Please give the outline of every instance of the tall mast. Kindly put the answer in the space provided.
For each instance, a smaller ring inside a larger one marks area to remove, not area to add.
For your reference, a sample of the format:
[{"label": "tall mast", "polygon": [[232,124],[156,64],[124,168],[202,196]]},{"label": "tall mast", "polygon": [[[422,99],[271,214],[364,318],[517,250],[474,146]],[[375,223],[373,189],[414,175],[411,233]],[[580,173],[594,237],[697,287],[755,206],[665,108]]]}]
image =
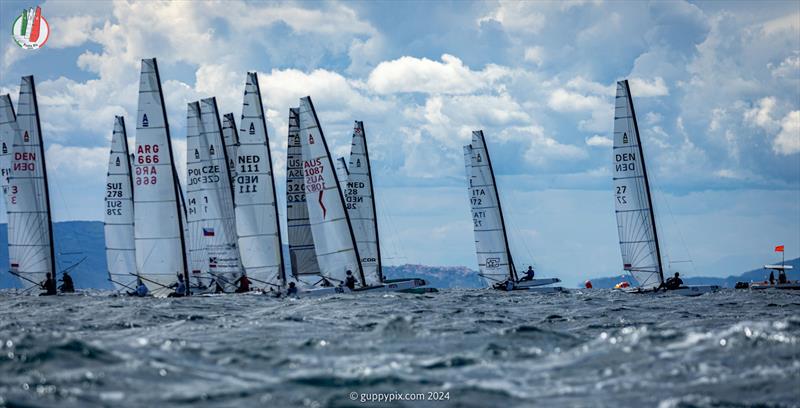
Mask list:
[{"label": "tall mast", "polygon": [[494,186],[495,197],[500,215],[500,221],[503,233],[507,255],[509,262],[509,266],[510,278],[516,281],[518,280],[510,249],[502,208],[500,201],[498,185],[497,185],[491,160],[491,156],[488,151],[488,147],[482,130],[478,131],[479,132],[484,149],[487,162],[492,179],[492,182]]},{"label": "tall mast", "polygon": [[361,131],[364,142],[364,152],[366,159],[368,176],[372,198],[371,202],[373,214],[373,221],[374,223],[377,255],[376,259],[377,263],[377,271],[379,276],[379,280],[382,284],[385,278],[382,272],[382,264],[380,250],[380,236],[378,227],[378,223],[376,207],[376,196],[372,176],[371,165],[371,161],[368,150],[368,145],[364,127],[363,121],[358,121],[358,125]]},{"label": "tall mast", "polygon": [[[363,286],[367,286],[367,285],[355,236],[345,202],[343,194],[336,170],[331,169],[334,179],[341,205],[348,228],[355,255],[360,279]],[[314,119],[320,133],[329,162],[333,163],[328,145],[322,129],[321,125],[310,97],[306,97]]]},{"label": "tall mast", "polygon": [[180,183],[178,178],[174,160],[173,148],[172,148],[170,132],[160,77],[156,58],[153,58],[153,62],[158,90],[159,97],[160,97],[166,135],[167,146],[169,150],[170,159],[173,175],[173,186],[176,199],[180,236],[182,261],[183,265],[184,279],[186,287],[186,294],[190,294],[189,285],[189,268],[186,253],[186,249],[184,223],[184,219],[185,215],[182,209],[183,195],[182,191],[179,187]]},{"label": "tall mast", "polygon": [[53,227],[49,194],[49,185],[46,166],[43,142],[43,138],[41,132],[40,118],[34,80],[33,75],[29,76],[35,115],[37,130],[38,142],[40,150],[40,154],[42,159],[42,167],[46,208],[47,212],[47,221],[49,225],[48,231],[49,235],[51,271],[53,272],[53,279],[55,279],[57,274],[56,264],[54,250]]},{"label": "tall mast", "polygon": [[641,139],[638,127],[638,123],[636,116],[629,85],[628,80],[624,80],[628,101],[631,111],[632,118],[637,139],[638,148],[641,159],[641,164],[645,185],[646,193],[651,221],[656,250],[656,254],[661,282],[664,282],[663,266],[654,213],[654,211],[649,183]]},{"label": "tall mast", "polygon": [[287,281],[286,276],[285,263],[284,263],[282,242],[279,213],[278,210],[276,189],[275,182],[274,169],[272,165],[271,154],[265,116],[266,116],[261,105],[261,94],[257,74],[253,71],[252,76],[253,81],[259,100],[259,105],[261,109],[260,115],[265,133],[265,143],[267,154],[267,159],[269,163],[270,173],[270,182],[272,189],[273,197],[275,201],[274,209],[277,228],[277,232],[279,248],[278,249],[280,262],[279,271],[280,278],[285,286]]}]

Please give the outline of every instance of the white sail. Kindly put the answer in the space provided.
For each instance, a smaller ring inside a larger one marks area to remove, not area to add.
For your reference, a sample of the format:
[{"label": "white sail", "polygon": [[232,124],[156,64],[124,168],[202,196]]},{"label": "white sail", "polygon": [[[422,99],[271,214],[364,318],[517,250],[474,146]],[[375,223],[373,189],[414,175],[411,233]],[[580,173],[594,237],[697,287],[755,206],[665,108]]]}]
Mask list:
[{"label": "white sail", "polygon": [[235,184],[236,224],[242,261],[247,275],[259,281],[286,286],[286,277],[283,258],[274,176],[266,124],[256,72],[248,72],[243,100],[243,108],[235,160]]},{"label": "white sail", "polygon": [[154,295],[163,295],[171,291],[166,286],[176,283],[178,273],[188,279],[183,220],[184,216],[180,201],[169,130],[156,60],[152,59],[142,59],[138,104],[134,170],[134,200],[136,259],[137,272]]},{"label": "white sail", "polygon": [[478,263],[481,274],[491,281],[503,281],[510,278],[516,280],[515,272],[508,245],[503,216],[490,158],[482,131],[473,131],[472,143],[465,148],[465,159],[469,176],[469,197],[471,206]]},{"label": "white sail", "polygon": [[7,197],[9,258],[11,272],[19,276],[23,287],[27,289],[45,280],[46,273],[56,273],[52,233],[52,227],[46,167],[35,86],[33,76],[22,77],[16,119],[19,130],[14,137],[12,149],[13,155]]},{"label": "white sail", "polygon": [[13,154],[12,150],[14,139],[19,131],[13,106],[10,95],[7,94],[0,96],[0,181],[4,196],[7,197],[9,180],[11,169]]},{"label": "white sail", "polygon": [[303,171],[302,149],[299,133],[299,108],[291,108],[288,125],[287,164],[287,228],[290,260],[293,276],[297,278],[302,275],[320,275],[320,269],[317,261],[306,202],[305,185]]},{"label": "white sail", "polygon": [[[8,208],[9,188],[9,179],[11,172],[13,153],[12,149],[16,135],[20,132],[16,121],[16,117],[10,95],[6,94],[0,97],[0,181],[6,206]],[[12,274],[11,279],[13,283],[11,287],[21,287],[20,280],[17,276]]]},{"label": "white sail", "polygon": [[349,177],[346,160],[342,157],[338,157],[335,162],[335,172],[336,170],[338,180],[343,191],[345,191],[347,181]]},{"label": "white sail", "polygon": [[303,171],[306,193],[306,200],[317,259],[320,269],[321,275],[341,281],[345,279],[345,271],[350,270],[363,286],[367,285],[361,265],[353,230],[345,207],[343,194],[340,188],[329,150],[310,97],[303,97],[300,102],[299,120],[303,162]]},{"label": "white sail", "polygon": [[356,121],[354,126],[349,163],[344,169],[348,177],[342,182],[346,205],[356,240],[363,270],[368,284],[380,284],[383,280],[380,255],[379,239],[370,162],[363,121]]},{"label": "white sail", "polygon": [[[188,105],[187,146],[187,216],[191,254],[193,283],[201,287],[214,281],[227,290],[234,290],[233,283],[241,276],[242,270],[237,244],[235,225],[231,179],[228,173],[226,147],[223,142],[217,107],[215,98],[208,98]],[[196,267],[200,268],[200,274],[195,273]]]},{"label": "white sail", "polygon": [[231,179],[231,183],[234,183],[236,174],[235,172],[236,168],[235,162],[237,154],[236,155],[238,144],[238,134],[233,113],[228,113],[223,116],[222,129],[223,140],[226,147],[228,164],[228,169]]},{"label": "white sail", "polygon": [[617,87],[614,120],[613,175],[615,194],[615,206],[619,238],[624,270],[628,271],[637,281],[640,287],[647,288],[659,286],[663,279],[663,274],[652,208],[652,204],[645,166],[642,147],[629,87],[627,81],[619,81]]},{"label": "white sail", "polygon": [[108,167],[105,200],[106,213],[104,219],[104,232],[106,251],[106,258],[109,277],[117,290],[132,289],[135,279],[132,275],[136,273],[132,179],[130,157],[124,120],[123,116],[116,116],[112,136]]}]

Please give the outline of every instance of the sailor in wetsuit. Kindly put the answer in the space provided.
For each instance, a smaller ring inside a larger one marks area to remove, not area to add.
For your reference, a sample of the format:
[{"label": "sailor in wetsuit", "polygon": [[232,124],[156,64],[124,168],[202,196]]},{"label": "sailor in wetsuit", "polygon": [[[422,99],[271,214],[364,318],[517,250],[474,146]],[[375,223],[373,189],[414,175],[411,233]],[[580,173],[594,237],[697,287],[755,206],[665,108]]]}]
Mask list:
[{"label": "sailor in wetsuit", "polygon": [[46,278],[44,282],[40,283],[40,285],[45,291],[44,293],[40,293],[40,296],[48,296],[57,294],[57,288],[55,279],[52,276],[50,272],[46,273]]},{"label": "sailor in wetsuit", "polygon": [[679,272],[675,272],[674,277],[672,277],[666,280],[659,288],[663,287],[664,289],[669,290],[679,289],[683,284],[683,282],[680,278],[679,276]]},{"label": "sailor in wetsuit", "polygon": [[242,275],[238,280],[234,282],[234,286],[238,284],[236,291],[235,289],[235,293],[245,293],[250,291],[250,281],[247,277],[246,275]]},{"label": "sailor in wetsuit", "polygon": [[186,289],[186,285],[184,282],[183,274],[177,273],[178,282],[169,287],[176,287],[175,292],[169,294],[168,297],[184,297],[187,291]]},{"label": "sailor in wetsuit", "polygon": [[63,276],[61,280],[63,282],[61,286],[58,288],[60,289],[62,293],[74,293],[75,291],[74,284],[72,279],[68,272],[64,271]]},{"label": "sailor in wetsuit", "polygon": [[528,281],[532,281],[534,278],[535,273],[532,267],[533,266],[529,266],[525,274],[519,281],[519,282]]},{"label": "sailor in wetsuit", "polygon": [[287,291],[287,296],[292,296],[297,295],[298,291],[298,290],[294,282],[289,282],[288,288]]},{"label": "sailor in wetsuit", "polygon": [[351,271],[347,269],[346,273],[346,276],[344,284],[347,287],[351,290],[355,289],[356,280]]},{"label": "sailor in wetsuit", "polygon": [[127,292],[127,295],[130,296],[144,297],[148,295],[149,291],[147,287],[144,283],[141,278],[137,278],[137,284],[135,290],[132,292]]}]

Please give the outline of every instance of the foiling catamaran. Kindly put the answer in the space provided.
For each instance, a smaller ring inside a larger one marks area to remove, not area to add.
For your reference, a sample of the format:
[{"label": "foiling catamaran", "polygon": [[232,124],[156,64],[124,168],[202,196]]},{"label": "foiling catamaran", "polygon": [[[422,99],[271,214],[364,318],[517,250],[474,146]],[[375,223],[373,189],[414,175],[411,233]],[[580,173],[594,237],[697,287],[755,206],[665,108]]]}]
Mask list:
[{"label": "foiling catamaran", "polygon": [[189,282],[189,271],[187,258],[185,208],[174,162],[170,134],[156,59],[142,59],[136,122],[137,126],[133,170],[134,233],[136,261],[136,276],[141,278],[154,296],[167,296],[177,285],[178,275],[182,276],[184,282]]},{"label": "foiling catamaran", "polygon": [[[351,216],[347,209],[341,183],[335,170],[333,160],[310,97],[300,99],[300,108],[290,110],[289,141],[287,156],[287,192],[289,243],[293,274],[298,281],[310,277],[315,280],[299,291],[298,296],[304,297],[343,293],[368,293],[406,290],[425,285],[425,280],[413,279],[381,284],[378,269],[374,268],[369,281],[365,273]],[[358,282],[353,290],[341,285],[346,279],[349,270]]]},{"label": "foiling catamaran", "polygon": [[3,129],[3,135],[11,138],[2,141],[3,151],[10,163],[3,163],[4,170],[11,170],[3,176],[8,221],[8,244],[10,267],[9,272],[20,280],[24,292],[41,287],[48,273],[55,279],[56,270],[50,202],[44,150],[35,85],[33,76],[24,76],[21,81],[18,105],[19,111],[15,114],[10,96],[5,94],[0,99],[0,123]]},{"label": "foiling catamaran", "polygon": [[471,144],[464,146],[465,165],[474,230],[477,258],[481,276],[490,281],[492,288],[502,290],[525,290],[539,292],[558,292],[563,291],[562,287],[548,285],[560,282],[559,278],[545,278],[519,279],[510,250],[503,213],[490,157],[482,130],[473,131]]},{"label": "foiling catamaran", "polygon": [[372,285],[379,284],[397,284],[401,283],[405,286],[411,285],[413,289],[408,289],[403,291],[416,293],[435,292],[435,288],[424,287],[426,281],[416,278],[405,278],[387,279],[383,273],[380,246],[380,239],[370,158],[363,121],[355,121],[348,165],[344,158],[338,158],[337,163],[337,175],[344,195],[347,211],[351,221],[362,265],[368,283]]},{"label": "foiling catamaran", "polygon": [[128,290],[135,290],[136,261],[135,254],[133,200],[133,185],[130,156],[124,119],[122,116],[116,116],[112,135],[108,166],[105,201],[104,232],[107,266],[109,275],[108,279],[114,286],[117,291]]},{"label": "foiling catamaran", "polygon": [[[628,81],[624,80],[617,82],[617,87],[614,118],[613,173],[615,196],[615,208],[621,252],[624,270],[630,273],[638,285],[634,287],[620,289],[626,292],[636,293],[655,292],[664,286],[663,265],[650,188],[639,130]],[[699,285],[697,286],[682,286],[668,292],[687,296],[695,296],[719,290],[718,285]]]},{"label": "foiling catamaran", "polygon": [[216,99],[212,97],[198,102],[192,102],[187,105],[187,189],[186,212],[192,280],[190,285],[193,293],[235,291],[235,283],[241,276],[243,270],[239,255],[234,214],[233,189],[229,169],[226,145],[223,136],[217,107]]},{"label": "foiling catamaran", "polygon": [[230,165],[232,168],[236,229],[241,260],[245,275],[252,281],[254,287],[262,289],[281,289],[286,287],[287,283],[282,246],[276,189],[268,134],[258,78],[256,72],[248,72],[244,92],[240,130],[237,134],[233,114],[228,115],[226,121],[231,124],[225,138],[235,139],[235,143],[232,147],[234,155],[229,154]]}]

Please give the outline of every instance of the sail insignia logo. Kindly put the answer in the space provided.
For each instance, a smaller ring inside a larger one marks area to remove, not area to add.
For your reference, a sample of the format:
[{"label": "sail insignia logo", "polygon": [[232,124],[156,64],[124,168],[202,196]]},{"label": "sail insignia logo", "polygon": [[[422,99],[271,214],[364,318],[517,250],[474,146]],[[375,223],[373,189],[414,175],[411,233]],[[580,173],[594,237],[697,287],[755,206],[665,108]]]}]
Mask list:
[{"label": "sail insignia logo", "polygon": [[38,49],[44,46],[48,39],[50,34],[50,29],[49,24],[42,14],[41,7],[37,6],[35,10],[32,8],[23,10],[20,15],[16,18],[12,25],[12,35],[14,40],[18,46],[24,49]]}]

